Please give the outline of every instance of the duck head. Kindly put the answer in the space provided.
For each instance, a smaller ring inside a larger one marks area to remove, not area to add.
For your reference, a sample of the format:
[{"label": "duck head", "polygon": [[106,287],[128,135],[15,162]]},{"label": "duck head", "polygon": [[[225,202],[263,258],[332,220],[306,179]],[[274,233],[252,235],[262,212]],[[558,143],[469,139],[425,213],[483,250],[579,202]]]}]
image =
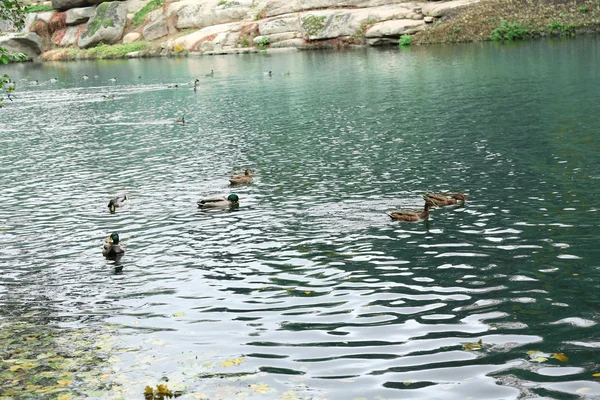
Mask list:
[{"label": "duck head", "polygon": [[245,169],[244,173],[246,176],[250,176],[252,175],[252,171],[248,170],[250,169]]},{"label": "duck head", "polygon": [[458,201],[460,201],[464,204],[466,202],[466,198],[463,194],[459,193],[455,193],[450,196]]},{"label": "duck head", "polygon": [[117,232],[113,232],[110,236],[110,239],[114,245],[119,244],[119,240],[120,240],[119,236]]},{"label": "duck head", "polygon": [[115,203],[114,199],[111,199],[108,204],[108,207],[111,213],[114,213],[115,211]]},{"label": "duck head", "polygon": [[233,204],[238,204],[239,202],[239,197],[235,194],[230,194],[227,198],[227,200]]}]

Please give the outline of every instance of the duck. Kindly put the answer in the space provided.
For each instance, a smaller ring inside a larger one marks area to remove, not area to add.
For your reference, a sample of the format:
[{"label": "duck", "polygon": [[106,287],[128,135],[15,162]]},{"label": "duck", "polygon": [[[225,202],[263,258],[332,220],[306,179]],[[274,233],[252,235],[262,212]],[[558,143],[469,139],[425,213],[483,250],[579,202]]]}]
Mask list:
[{"label": "duck", "polygon": [[230,179],[230,183],[231,185],[242,184],[246,184],[251,182],[252,180],[252,171],[245,169],[244,174],[245,175],[241,175],[235,176]]},{"label": "duck", "polygon": [[205,75],[205,76],[209,77],[213,77],[214,76],[214,72],[211,68],[211,72]]},{"label": "duck", "polygon": [[39,83],[39,81],[37,80],[33,80],[35,81],[32,81],[28,84],[33,85],[38,85]]},{"label": "duck", "polygon": [[170,85],[167,85],[168,88],[177,88],[179,87],[178,84],[174,84]]},{"label": "duck", "polygon": [[231,208],[239,206],[239,197],[235,194],[231,194],[226,197],[216,197],[203,199],[197,202],[200,208]]},{"label": "duck", "polygon": [[117,82],[117,78],[115,77],[111,78],[108,80],[111,82]]},{"label": "duck", "polygon": [[84,80],[88,80],[89,78],[90,77],[86,74],[81,78]]},{"label": "duck", "polygon": [[124,255],[125,250],[121,244],[119,244],[120,240],[118,232],[113,232],[106,240],[103,246],[102,255],[108,258],[116,258]]},{"label": "duck", "polygon": [[114,94],[110,94],[108,95],[103,95],[101,96],[105,99],[114,99],[115,95]]},{"label": "duck", "polygon": [[272,71],[267,71],[269,72],[263,72],[263,75],[266,76],[272,76]]},{"label": "duck", "polygon": [[283,75],[289,75],[292,73],[289,71],[285,71],[287,72],[283,72]]},{"label": "duck", "polygon": [[51,78],[50,81],[50,83],[56,83],[58,80],[58,78],[54,77],[56,78]]},{"label": "duck", "polygon": [[466,201],[466,198],[464,194],[460,193],[431,193],[424,196],[431,199],[439,206],[451,205],[456,204],[460,201],[464,205]]},{"label": "duck", "polygon": [[394,220],[412,222],[423,220],[428,218],[429,214],[429,209],[437,206],[433,199],[425,198],[425,204],[423,212],[409,211],[397,211],[389,212],[388,215]]},{"label": "duck", "polygon": [[114,213],[116,207],[122,207],[124,202],[127,200],[127,195],[122,195],[124,196],[117,196],[114,198],[110,199],[109,204],[108,202],[108,207],[111,213]]},{"label": "duck", "polygon": [[180,123],[185,124],[185,118],[184,116],[180,118],[175,120],[176,123]]}]

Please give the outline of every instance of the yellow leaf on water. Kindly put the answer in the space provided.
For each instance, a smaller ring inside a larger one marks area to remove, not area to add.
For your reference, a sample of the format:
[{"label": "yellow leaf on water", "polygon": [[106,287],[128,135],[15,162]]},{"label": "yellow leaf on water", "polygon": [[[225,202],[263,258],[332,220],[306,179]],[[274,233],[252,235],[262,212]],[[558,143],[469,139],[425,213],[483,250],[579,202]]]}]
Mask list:
[{"label": "yellow leaf on water", "polygon": [[144,391],[144,395],[148,396],[152,396],[154,392],[152,387],[148,386],[146,386]]},{"label": "yellow leaf on water", "polygon": [[540,363],[544,362],[548,360],[546,357],[537,357],[532,360],[532,361]]},{"label": "yellow leaf on water", "polygon": [[237,366],[241,364],[245,360],[242,358],[229,358],[224,362],[220,364],[220,365],[224,367],[228,367]]},{"label": "yellow leaf on water", "polygon": [[595,377],[600,377],[600,373],[596,373],[591,376]]},{"label": "yellow leaf on water", "polygon": [[540,351],[538,350],[530,350],[529,352],[528,350],[526,354],[531,355],[538,353],[540,353]]},{"label": "yellow leaf on water", "polygon": [[411,383],[412,382],[403,382],[404,386],[409,386]]},{"label": "yellow leaf on water", "polygon": [[561,353],[554,353],[553,356],[556,359],[562,362],[566,362],[570,359],[565,354]]},{"label": "yellow leaf on water", "polygon": [[184,312],[179,312],[172,314],[174,317],[182,317],[186,315]]},{"label": "yellow leaf on water", "polygon": [[307,295],[311,294],[311,291],[305,291],[306,296]]},{"label": "yellow leaf on water", "polygon": [[269,384],[263,383],[265,384],[252,384],[248,387],[258,393],[264,394],[271,390],[270,389],[268,385]]}]

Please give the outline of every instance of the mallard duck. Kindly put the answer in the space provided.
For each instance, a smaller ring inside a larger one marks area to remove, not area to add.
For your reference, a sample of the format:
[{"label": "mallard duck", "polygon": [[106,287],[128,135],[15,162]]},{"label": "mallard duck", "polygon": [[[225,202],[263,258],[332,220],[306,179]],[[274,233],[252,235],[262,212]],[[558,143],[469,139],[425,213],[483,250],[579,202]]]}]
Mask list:
[{"label": "mallard duck", "polygon": [[413,222],[414,221],[419,221],[428,218],[429,214],[429,209],[436,206],[436,204],[433,200],[429,198],[425,198],[425,204],[423,212],[409,211],[397,211],[389,212],[388,214],[393,220]]},{"label": "mallard duck", "polygon": [[456,203],[460,201],[464,205],[466,201],[466,198],[464,194],[460,193],[431,193],[424,196],[433,200],[436,204],[440,206],[458,204]]},{"label": "mallard duck", "polygon": [[114,94],[110,94],[108,95],[103,95],[101,96],[105,99],[114,99],[115,95]]},{"label": "mallard duck", "polygon": [[184,116],[180,118],[175,120],[176,123],[180,123],[185,124],[185,118]]},{"label": "mallard duck", "polygon": [[267,71],[269,72],[263,72],[263,75],[266,76],[272,76],[272,71]]},{"label": "mallard duck", "polygon": [[246,169],[244,173],[244,175],[241,175],[235,176],[230,179],[230,183],[231,185],[240,184],[246,184],[251,182],[252,180],[252,171]]},{"label": "mallard duck", "polygon": [[114,213],[116,207],[121,207],[123,206],[123,202],[127,200],[127,195],[122,195],[124,196],[115,196],[117,197],[111,199],[108,204],[108,207],[111,213]]},{"label": "mallard duck", "polygon": [[117,82],[117,78],[115,77],[111,78],[108,80],[111,82]]},{"label": "mallard duck", "polygon": [[124,255],[125,251],[124,247],[118,242],[120,241],[119,236],[117,232],[113,232],[110,236],[105,242],[103,246],[102,255],[108,258],[115,258]]},{"label": "mallard duck", "polygon": [[89,78],[89,77],[87,74],[83,76],[82,79],[84,80],[88,80]]},{"label": "mallard duck", "polygon": [[205,76],[209,77],[213,77],[214,76],[214,72],[211,68],[211,72],[205,75]]},{"label": "mallard duck", "polygon": [[177,84],[171,84],[173,85],[169,85],[166,87],[171,88],[179,88],[179,85]]},{"label": "mallard duck", "polygon": [[50,83],[56,83],[58,80],[58,78],[54,77],[56,78],[51,78],[50,81]]},{"label": "mallard duck", "polygon": [[215,197],[211,198],[203,199],[198,202],[198,206],[201,208],[228,208],[235,207],[239,205],[239,197],[235,194],[231,194],[226,197]]},{"label": "mallard duck", "polygon": [[31,85],[39,85],[39,81],[38,80],[35,80],[28,83]]}]

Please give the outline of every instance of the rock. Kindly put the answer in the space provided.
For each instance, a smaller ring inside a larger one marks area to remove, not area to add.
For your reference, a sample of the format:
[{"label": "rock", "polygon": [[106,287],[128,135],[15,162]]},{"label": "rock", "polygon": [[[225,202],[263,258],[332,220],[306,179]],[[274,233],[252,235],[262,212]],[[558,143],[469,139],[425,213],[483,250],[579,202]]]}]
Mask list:
[{"label": "rock", "polygon": [[135,13],[145,6],[150,0],[127,0],[126,2],[127,4],[128,12],[131,13]]},{"label": "rock", "polygon": [[135,32],[131,32],[124,36],[122,42],[124,44],[135,42],[141,40],[142,36],[142,34]]},{"label": "rock", "polygon": [[153,21],[148,24],[143,28],[142,33],[144,40],[151,41],[168,35],[168,30],[167,23],[164,16],[160,16],[159,18]]},{"label": "rock", "polygon": [[272,0],[267,3],[266,12],[268,17],[280,15],[312,10],[332,8],[332,9],[355,8],[362,8],[384,6],[390,5],[391,0]]},{"label": "rock", "polygon": [[30,32],[32,30],[30,30],[35,21],[35,19],[37,15],[37,13],[28,13],[26,16],[24,23],[24,28],[22,29],[26,32]]},{"label": "rock", "polygon": [[258,25],[259,33],[262,35],[269,35],[282,33],[289,32],[300,32],[300,25],[298,17],[295,15],[287,16],[277,17],[261,20]]},{"label": "rock", "polygon": [[93,16],[95,11],[95,7],[85,7],[81,8],[73,8],[66,11],[66,26],[78,25],[86,22]]},{"label": "rock", "polygon": [[476,3],[480,0],[455,0],[447,2],[439,3],[430,3],[423,5],[422,9],[422,13],[427,16],[437,17],[438,18],[446,15],[448,11],[454,8]]},{"label": "rock", "polygon": [[37,57],[42,51],[42,40],[36,33],[28,33],[26,34],[11,34],[4,36],[0,36],[0,47],[4,47],[13,53],[26,53],[30,59]]},{"label": "rock", "polygon": [[67,27],[64,35],[59,45],[62,47],[76,46],[78,42],[80,35],[85,26],[71,26]]},{"label": "rock", "polygon": [[59,10],[63,11],[74,8],[91,6],[101,2],[104,0],[52,0],[52,6],[55,10]]},{"label": "rock", "polygon": [[96,9],[94,15],[89,21],[80,36],[78,43],[79,48],[86,48],[91,47],[101,42],[109,44],[114,44],[120,41],[124,31],[127,20],[127,7],[125,3],[116,1],[101,3]]},{"label": "rock", "polygon": [[[299,38],[299,32],[283,32],[285,33],[271,34],[273,35],[263,36],[258,36],[261,37],[266,37],[268,38],[271,45],[278,42],[294,39]],[[253,42],[258,43],[257,38],[255,38]]]},{"label": "rock", "polygon": [[0,32],[12,32],[16,31],[16,28],[12,22],[8,20],[4,20],[0,19]]},{"label": "rock", "polygon": [[391,21],[387,21],[375,24],[365,32],[365,38],[369,39],[378,38],[396,38],[396,42],[399,37],[404,34],[412,34],[424,28],[424,21],[420,20],[393,20]]},{"label": "rock", "polygon": [[295,48],[304,47],[306,44],[305,40],[300,38],[295,38],[297,39],[292,39],[284,40],[271,44],[271,49],[276,48]]},{"label": "rock", "polygon": [[184,50],[192,52],[195,51],[210,51],[221,50],[224,46],[233,45],[233,40],[227,40],[231,36],[239,38],[239,33],[243,24],[236,22],[217,25],[207,27],[193,33],[178,38],[173,41],[170,41],[171,46],[182,46]]},{"label": "rock", "polygon": [[426,23],[433,23],[434,19],[434,17],[428,16],[424,17],[425,24]]},{"label": "rock", "polygon": [[35,20],[35,21],[40,20],[44,22],[49,23],[53,16],[55,12],[53,11],[46,11],[48,12],[44,12],[36,13]]}]

